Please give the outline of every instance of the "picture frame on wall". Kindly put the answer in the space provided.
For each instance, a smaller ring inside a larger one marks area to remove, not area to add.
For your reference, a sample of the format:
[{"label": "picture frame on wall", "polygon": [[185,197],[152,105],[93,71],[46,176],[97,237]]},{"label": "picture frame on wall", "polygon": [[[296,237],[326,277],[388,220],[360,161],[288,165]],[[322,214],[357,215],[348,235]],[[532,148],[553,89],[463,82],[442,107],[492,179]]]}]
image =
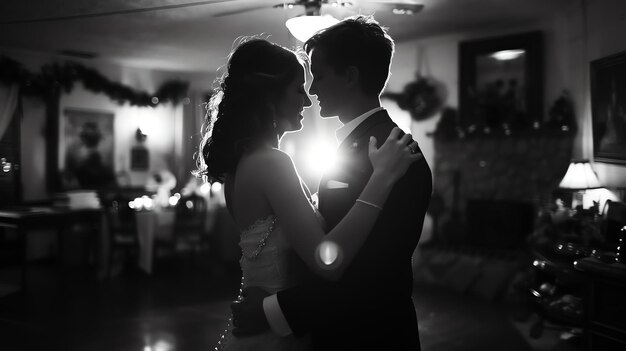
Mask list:
[{"label": "picture frame on wall", "polygon": [[473,129],[503,130],[508,129],[516,130],[531,129],[534,123],[542,120],[544,67],[543,66],[543,34],[540,30],[501,36],[463,41],[459,43],[459,118],[462,127]]},{"label": "picture frame on wall", "polygon": [[147,148],[143,145],[137,145],[131,148],[131,156],[130,169],[134,171],[147,171],[149,168],[149,152]]},{"label": "picture frame on wall", "polygon": [[68,108],[63,112],[59,145],[59,151],[60,159],[59,166],[61,174],[63,190],[86,189],[102,189],[115,185],[114,158],[114,113],[108,111]]},{"label": "picture frame on wall", "polygon": [[593,152],[595,161],[609,163],[626,164],[626,50],[613,55],[592,61],[590,65],[590,81],[593,139]]}]

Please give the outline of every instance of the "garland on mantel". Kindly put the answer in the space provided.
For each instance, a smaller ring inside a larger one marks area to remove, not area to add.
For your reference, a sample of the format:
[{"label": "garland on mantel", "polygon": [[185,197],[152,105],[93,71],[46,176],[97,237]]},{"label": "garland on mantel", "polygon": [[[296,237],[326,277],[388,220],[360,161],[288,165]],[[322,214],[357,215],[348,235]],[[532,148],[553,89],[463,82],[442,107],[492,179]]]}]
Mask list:
[{"label": "garland on mantel", "polygon": [[22,94],[44,98],[54,95],[61,90],[68,93],[72,90],[76,82],[81,82],[86,89],[96,93],[101,93],[120,104],[128,103],[133,106],[155,106],[160,103],[170,102],[177,104],[186,97],[189,83],[177,80],[166,81],[152,94],[136,90],[126,85],[111,81],[94,69],[72,62],[45,64],[38,73],[31,73],[18,62],[6,57],[0,56],[0,82],[11,84],[19,84]]}]

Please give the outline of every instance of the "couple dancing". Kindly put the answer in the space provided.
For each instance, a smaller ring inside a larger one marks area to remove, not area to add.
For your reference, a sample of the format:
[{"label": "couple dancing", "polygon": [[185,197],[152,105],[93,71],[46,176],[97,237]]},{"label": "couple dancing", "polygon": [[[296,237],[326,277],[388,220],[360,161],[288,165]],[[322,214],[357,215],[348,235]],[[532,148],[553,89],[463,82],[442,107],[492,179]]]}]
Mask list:
[{"label": "couple dancing", "polygon": [[[199,171],[211,181],[224,181],[227,208],[241,231],[240,241],[243,294],[231,306],[233,313],[228,328],[215,349],[232,350],[419,350],[418,327],[413,303],[411,257],[420,237],[423,221],[431,194],[431,172],[412,136],[403,134],[380,105],[379,96],[387,81],[395,43],[372,17],[357,16],[346,19],[314,36],[303,45],[307,54],[294,52],[262,39],[250,39],[239,44],[232,53],[218,91],[209,102],[208,125],[200,150]],[[288,155],[278,149],[281,135],[302,129],[302,110],[312,105],[304,85],[306,54],[310,56],[312,78],[309,93],[318,97],[322,117],[337,117],[344,124],[336,133],[340,143],[338,150],[342,164],[323,176],[319,188],[319,207],[315,202]]]}]

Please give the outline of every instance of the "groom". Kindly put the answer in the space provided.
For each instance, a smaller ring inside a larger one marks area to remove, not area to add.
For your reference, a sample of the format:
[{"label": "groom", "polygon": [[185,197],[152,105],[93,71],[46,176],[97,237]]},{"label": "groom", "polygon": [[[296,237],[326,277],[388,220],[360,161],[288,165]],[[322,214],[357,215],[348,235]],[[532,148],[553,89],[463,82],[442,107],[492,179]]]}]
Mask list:
[{"label": "groom", "polygon": [[[310,277],[307,283],[266,297],[257,289],[246,290],[244,301],[232,304],[236,336],[243,337],[271,328],[276,334],[301,336],[311,334],[314,350],[420,350],[417,321],[412,296],[413,287],[411,258],[420,237],[424,218],[431,197],[432,175],[424,157],[411,165],[407,172],[395,186],[385,204],[378,220],[363,247],[338,282],[329,282],[317,277]],[[379,96],[387,81],[395,43],[372,17],[357,16],[346,19],[314,36],[303,45],[311,60],[311,71],[313,78],[309,93],[317,96],[323,118],[338,116],[343,125],[335,134],[341,142],[338,151],[338,159],[344,160],[335,171],[324,175],[319,186],[319,209],[327,223],[327,230],[331,229],[346,215],[369,179],[372,169],[368,156],[368,138],[372,136],[383,142],[396,125],[381,106]]]}]

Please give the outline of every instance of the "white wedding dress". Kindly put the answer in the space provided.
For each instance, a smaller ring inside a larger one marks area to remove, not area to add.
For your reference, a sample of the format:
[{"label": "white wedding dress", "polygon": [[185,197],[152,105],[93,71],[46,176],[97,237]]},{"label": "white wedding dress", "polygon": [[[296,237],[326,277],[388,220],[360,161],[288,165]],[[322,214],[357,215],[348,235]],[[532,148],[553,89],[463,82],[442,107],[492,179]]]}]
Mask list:
[{"label": "white wedding dress", "polygon": [[[258,220],[240,234],[240,244],[242,255],[240,262],[242,273],[242,288],[254,286],[262,288],[271,294],[294,286],[300,283],[302,278],[306,273],[307,268],[287,242],[279,221],[274,215]],[[257,335],[239,338],[232,335],[232,324],[230,319],[227,328],[221,337],[215,350],[234,351],[250,350],[295,351],[305,351],[310,349],[310,341],[308,337],[298,338],[293,336],[281,337],[275,334],[270,330]],[[318,219],[323,223],[321,215],[316,211]]]}]

